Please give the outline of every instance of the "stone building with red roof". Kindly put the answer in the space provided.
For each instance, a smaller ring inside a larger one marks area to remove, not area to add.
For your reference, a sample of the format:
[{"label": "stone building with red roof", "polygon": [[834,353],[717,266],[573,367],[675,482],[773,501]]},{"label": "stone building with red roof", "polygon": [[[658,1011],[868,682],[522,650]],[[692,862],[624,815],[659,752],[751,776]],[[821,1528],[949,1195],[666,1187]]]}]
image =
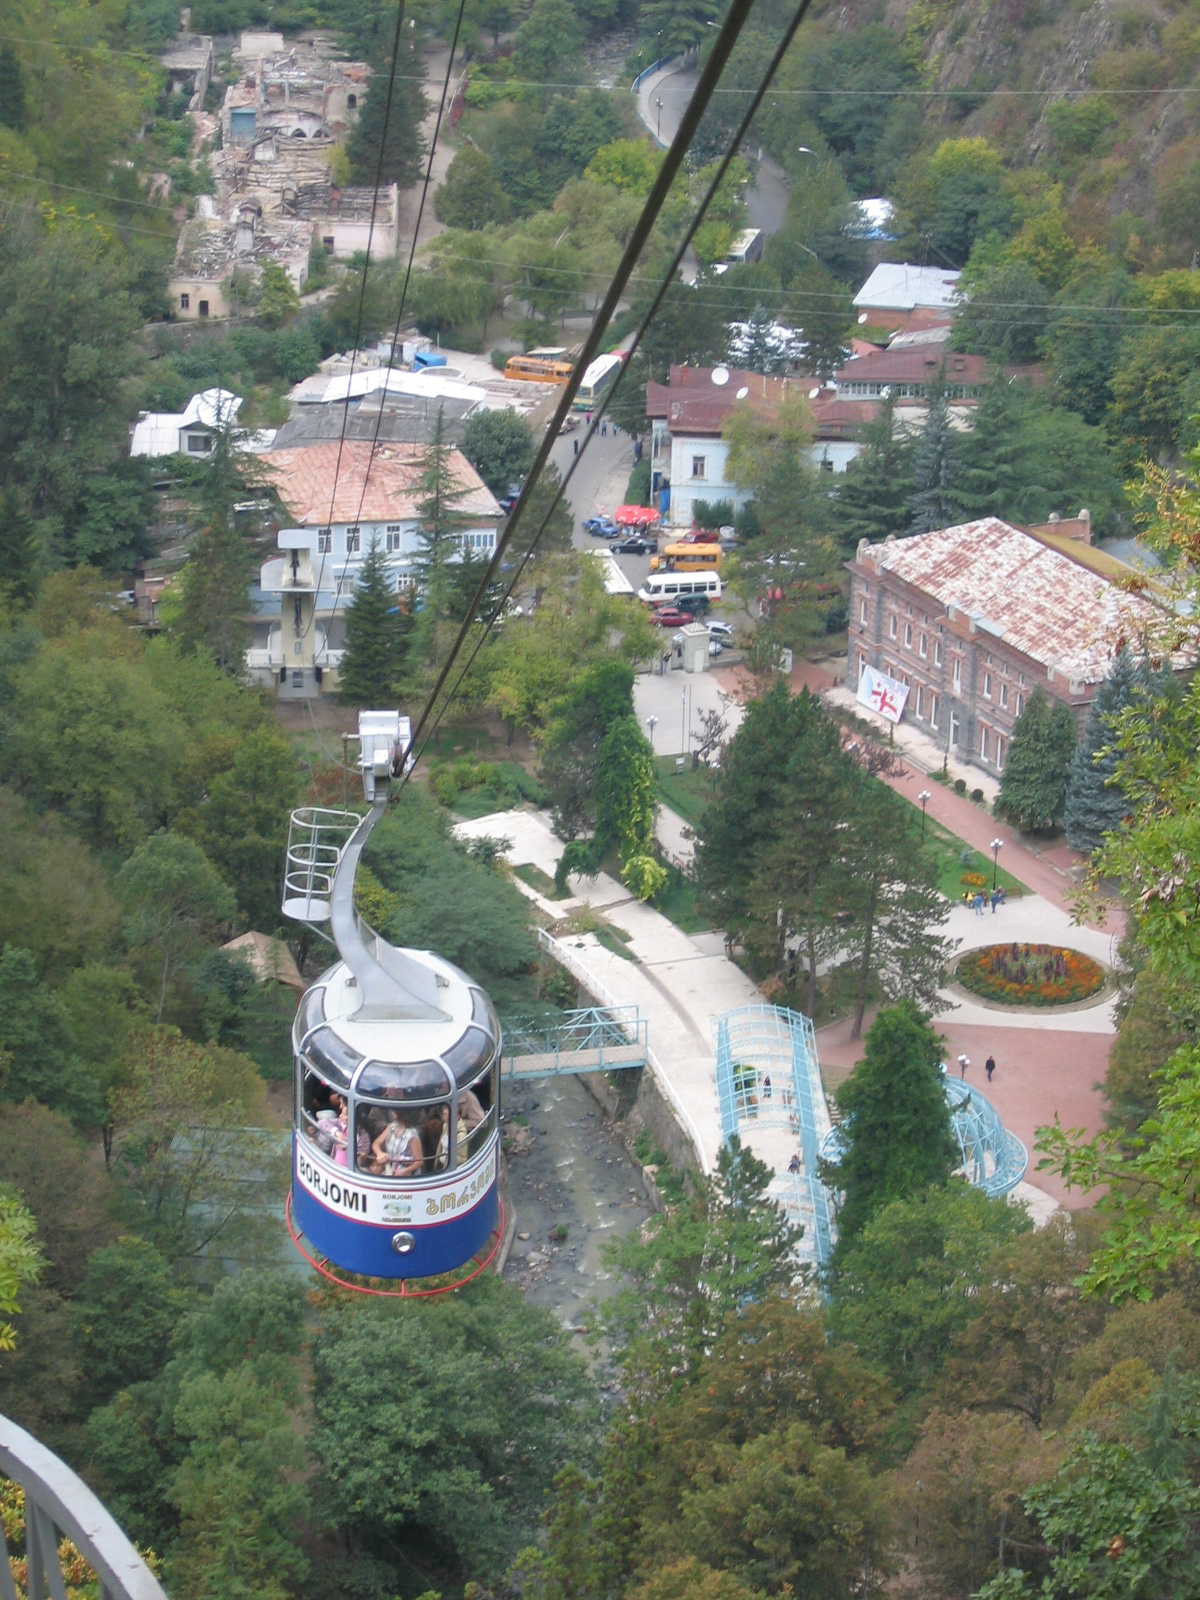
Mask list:
[{"label": "stone building with red roof", "polygon": [[848,681],[854,685],[867,664],[909,686],[904,717],[956,756],[997,776],[1003,770],[1014,724],[1036,686],[1068,705],[1080,720],[1123,644],[1161,657],[1165,614],[1157,603],[1123,586],[1138,574],[1090,544],[1090,518],[1082,511],[1078,517],[1028,531],[991,518],[873,545],[863,541],[849,567],[852,577],[848,650]]}]

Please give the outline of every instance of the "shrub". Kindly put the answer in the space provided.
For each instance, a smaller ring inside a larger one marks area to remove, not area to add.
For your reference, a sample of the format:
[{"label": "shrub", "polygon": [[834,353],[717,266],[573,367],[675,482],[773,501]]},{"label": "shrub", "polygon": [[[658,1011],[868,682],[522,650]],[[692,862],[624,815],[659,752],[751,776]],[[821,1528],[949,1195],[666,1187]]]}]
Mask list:
[{"label": "shrub", "polygon": [[435,796],[441,804],[448,807],[452,806],[459,792],[452,773],[448,769],[443,768],[430,773],[430,785]]},{"label": "shrub", "polygon": [[960,777],[955,779],[953,785],[955,792],[960,795],[965,794],[966,788],[966,780]]},{"label": "shrub", "polygon": [[978,804],[983,802],[985,797],[983,789],[977,787],[971,791],[970,797],[972,801]]}]

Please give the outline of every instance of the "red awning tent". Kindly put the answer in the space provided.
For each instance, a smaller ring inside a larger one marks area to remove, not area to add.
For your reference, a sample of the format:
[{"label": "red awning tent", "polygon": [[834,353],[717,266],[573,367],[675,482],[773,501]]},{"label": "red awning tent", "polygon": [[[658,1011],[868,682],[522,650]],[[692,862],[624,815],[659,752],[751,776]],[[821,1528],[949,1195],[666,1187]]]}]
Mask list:
[{"label": "red awning tent", "polygon": [[614,519],[619,526],[638,527],[646,527],[660,521],[660,511],[649,507],[634,505],[621,505],[615,510]]}]

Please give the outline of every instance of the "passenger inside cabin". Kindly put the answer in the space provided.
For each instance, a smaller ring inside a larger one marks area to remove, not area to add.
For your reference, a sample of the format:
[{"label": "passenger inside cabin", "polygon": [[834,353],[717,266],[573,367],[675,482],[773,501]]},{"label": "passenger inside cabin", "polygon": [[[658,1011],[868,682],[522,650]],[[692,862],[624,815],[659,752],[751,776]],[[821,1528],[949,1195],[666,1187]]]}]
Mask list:
[{"label": "passenger inside cabin", "polygon": [[419,1133],[409,1120],[409,1112],[401,1110],[390,1112],[387,1127],[374,1141],[372,1148],[375,1157],[381,1164],[378,1170],[386,1177],[411,1176],[421,1171],[424,1161],[424,1151]]}]

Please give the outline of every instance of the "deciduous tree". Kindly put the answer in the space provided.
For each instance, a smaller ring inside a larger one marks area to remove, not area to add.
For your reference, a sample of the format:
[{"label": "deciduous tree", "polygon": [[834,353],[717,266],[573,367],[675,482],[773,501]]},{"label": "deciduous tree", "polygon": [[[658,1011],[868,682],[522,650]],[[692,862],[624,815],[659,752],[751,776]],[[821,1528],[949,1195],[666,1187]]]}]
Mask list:
[{"label": "deciduous tree", "polygon": [[1021,829],[1037,831],[1052,830],[1064,813],[1069,769],[1076,745],[1076,727],[1071,711],[1062,701],[1051,699],[1040,685],[1034,689],[1015,723],[995,808]]}]

